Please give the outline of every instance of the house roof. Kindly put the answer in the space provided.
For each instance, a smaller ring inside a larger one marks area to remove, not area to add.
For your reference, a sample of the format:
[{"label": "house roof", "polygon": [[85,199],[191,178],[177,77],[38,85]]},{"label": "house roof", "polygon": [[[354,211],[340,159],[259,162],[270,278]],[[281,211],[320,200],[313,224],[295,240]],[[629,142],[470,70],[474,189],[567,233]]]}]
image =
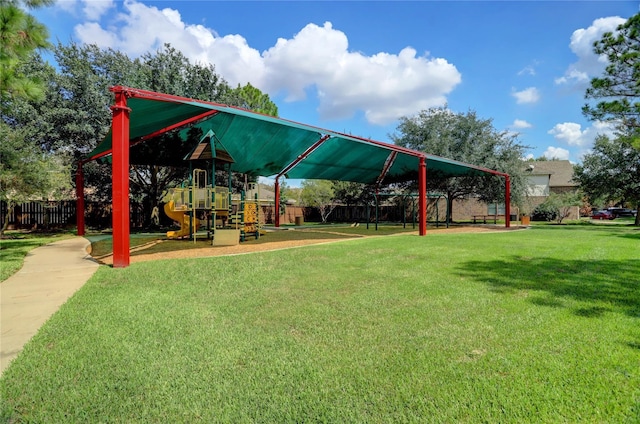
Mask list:
[{"label": "house roof", "polygon": [[[505,174],[485,168],[415,151],[388,143],[362,138],[220,104],[201,101],[125,87],[112,87],[112,91],[126,95],[130,118],[129,129],[130,145],[150,140],[160,134],[189,126],[201,128],[203,134],[212,134],[216,155],[222,147],[233,171],[258,176],[283,175],[288,178],[337,180],[367,183],[390,183],[417,179],[420,158],[425,158],[428,173],[439,172],[445,176],[477,176],[489,174],[505,176]],[[89,154],[88,160],[110,155],[112,151],[112,140],[111,133]],[[156,159],[153,154],[131,156],[131,163],[153,163]],[[212,148],[208,152],[192,150],[192,155],[211,154]],[[182,161],[183,157],[176,157],[175,161]]]},{"label": "house roof", "polygon": [[573,181],[573,165],[567,160],[551,160],[549,161],[536,161],[526,162],[526,172],[530,175],[549,175],[550,179],[549,183],[550,187],[574,187],[578,185],[577,183]]}]

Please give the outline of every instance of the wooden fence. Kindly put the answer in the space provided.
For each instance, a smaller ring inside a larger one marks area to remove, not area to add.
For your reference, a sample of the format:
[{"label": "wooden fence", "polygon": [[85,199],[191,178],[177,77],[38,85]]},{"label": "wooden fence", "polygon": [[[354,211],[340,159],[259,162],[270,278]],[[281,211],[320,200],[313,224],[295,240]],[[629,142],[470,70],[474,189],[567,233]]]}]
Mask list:
[{"label": "wooden fence", "polygon": [[[7,204],[0,201],[0,222],[4,223],[8,214],[9,221],[9,229],[26,229],[63,228],[74,227],[76,223],[76,201],[57,201],[55,202],[27,202],[16,205],[12,212],[8,212]],[[85,202],[85,222],[88,227],[99,229],[110,228],[112,222],[111,203],[105,202]],[[130,212],[132,228],[142,228],[145,222],[144,208],[139,203],[131,203]]]}]

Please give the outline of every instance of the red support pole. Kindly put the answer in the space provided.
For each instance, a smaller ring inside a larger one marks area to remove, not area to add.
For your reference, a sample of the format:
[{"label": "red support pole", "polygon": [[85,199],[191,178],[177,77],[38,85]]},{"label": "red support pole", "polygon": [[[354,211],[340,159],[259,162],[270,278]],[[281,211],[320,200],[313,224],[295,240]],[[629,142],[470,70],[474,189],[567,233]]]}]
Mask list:
[{"label": "red support pole", "polygon": [[505,226],[506,228],[510,228],[510,188],[511,190],[510,183],[510,179],[509,175],[505,175]]},{"label": "red support pole", "polygon": [[85,209],[84,194],[84,190],[83,161],[78,162],[78,166],[76,174],[76,212],[77,234],[79,236],[85,236]]},{"label": "red support pole", "polygon": [[275,192],[275,217],[274,219],[276,228],[280,227],[280,188],[278,178],[276,178],[275,181],[275,188],[274,186]]},{"label": "red support pole", "polygon": [[420,158],[418,174],[419,205],[419,235],[422,236],[426,235],[426,210],[427,206],[426,197],[426,185],[427,181],[426,176],[426,159],[423,155]]},{"label": "red support pole", "polygon": [[130,262],[129,251],[130,242],[129,195],[129,114],[130,110],[127,106],[126,93],[122,90],[116,90],[115,95],[115,105],[111,107],[113,116],[112,121],[112,177],[113,191],[112,195],[113,213],[113,268],[123,268],[129,266]]}]

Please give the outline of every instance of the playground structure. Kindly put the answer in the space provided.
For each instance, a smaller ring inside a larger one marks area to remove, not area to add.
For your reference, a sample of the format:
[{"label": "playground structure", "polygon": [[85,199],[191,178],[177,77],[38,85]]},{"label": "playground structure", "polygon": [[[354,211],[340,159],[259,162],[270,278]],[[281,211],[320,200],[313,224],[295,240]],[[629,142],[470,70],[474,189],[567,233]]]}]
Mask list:
[{"label": "playground structure", "polygon": [[[190,170],[189,179],[179,187],[171,188],[167,196],[164,211],[167,216],[180,224],[180,230],[167,232],[167,239],[181,239],[188,238],[196,241],[196,237],[204,235],[211,240],[213,245],[229,245],[244,241],[249,235],[257,238],[264,233],[260,219],[259,193],[254,194],[254,199],[246,199],[246,192],[256,184],[245,180],[241,193],[233,193],[231,166],[234,160],[213,132],[209,130],[200,140],[198,144],[183,159],[189,162]],[[228,177],[228,187],[215,186],[216,165],[221,170],[226,170]],[[209,167],[210,171],[199,168],[193,169],[193,163]],[[200,232],[203,227],[207,232]]]},{"label": "playground structure", "polygon": [[[245,241],[246,237],[251,236],[257,238],[264,233],[260,219],[258,194],[252,199],[246,199],[245,190],[238,194],[234,195],[229,188],[213,185],[213,174],[210,179],[207,170],[193,169],[189,181],[184,183],[182,187],[169,189],[168,200],[164,207],[165,214],[170,218],[180,224],[180,230],[168,231],[165,236],[170,239],[180,239],[187,238],[195,240],[203,227],[206,231],[206,237],[212,239],[212,244],[237,244],[237,241]],[[237,234],[237,240],[233,240],[233,234]],[[216,232],[219,236],[216,240]]]}]

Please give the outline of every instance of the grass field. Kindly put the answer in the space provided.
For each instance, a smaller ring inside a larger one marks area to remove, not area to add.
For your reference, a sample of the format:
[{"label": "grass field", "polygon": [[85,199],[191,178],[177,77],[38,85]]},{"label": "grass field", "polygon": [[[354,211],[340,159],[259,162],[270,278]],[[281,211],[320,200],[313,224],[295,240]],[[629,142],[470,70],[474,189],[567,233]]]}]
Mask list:
[{"label": "grass field", "polygon": [[430,233],[427,237],[407,236],[356,239],[340,243],[250,255],[137,263],[125,269],[102,268],[38,333],[0,379],[0,418],[6,422],[563,422],[640,422],[640,230],[625,226],[579,226],[538,226],[526,231],[467,234]]}]

